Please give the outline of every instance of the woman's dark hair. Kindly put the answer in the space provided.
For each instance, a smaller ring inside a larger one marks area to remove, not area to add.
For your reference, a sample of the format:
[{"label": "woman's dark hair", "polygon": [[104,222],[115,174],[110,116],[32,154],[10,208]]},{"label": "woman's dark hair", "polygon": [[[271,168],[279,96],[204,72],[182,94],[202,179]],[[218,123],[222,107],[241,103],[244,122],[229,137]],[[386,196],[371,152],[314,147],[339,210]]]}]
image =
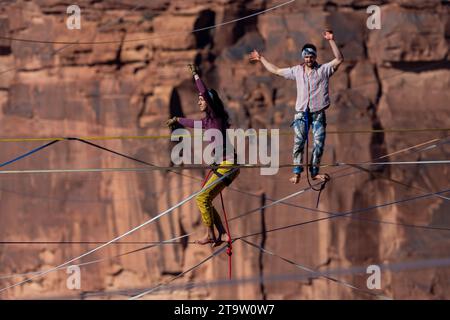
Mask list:
[{"label": "woman's dark hair", "polygon": [[310,48],[317,52],[316,46],[312,44],[308,43],[303,46],[302,51],[307,48]]},{"label": "woman's dark hair", "polygon": [[229,119],[229,115],[225,108],[225,107],[216,90],[212,89],[208,89],[208,95],[207,102],[211,109],[213,113],[212,117],[216,117],[221,119],[224,127],[224,129],[226,129],[230,127]]}]

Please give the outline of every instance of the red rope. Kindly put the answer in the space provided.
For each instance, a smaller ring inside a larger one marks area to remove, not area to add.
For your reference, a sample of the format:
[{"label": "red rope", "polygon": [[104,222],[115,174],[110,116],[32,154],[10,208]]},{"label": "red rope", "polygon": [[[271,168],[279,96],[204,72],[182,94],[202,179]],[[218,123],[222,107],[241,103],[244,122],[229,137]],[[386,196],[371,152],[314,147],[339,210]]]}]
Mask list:
[{"label": "red rope", "polygon": [[[226,230],[228,238],[227,242],[228,242],[227,254],[229,258],[228,261],[228,273],[229,279],[231,279],[232,271],[232,262],[231,258],[232,254],[232,240],[231,235],[229,230],[229,226],[226,212],[223,199],[222,192],[220,192],[220,194],[222,209],[224,213],[225,222],[226,226]],[[204,187],[210,176],[213,171],[211,169],[205,178],[202,184],[202,188]]]},{"label": "red rope", "polygon": [[210,176],[213,171],[211,170],[210,170],[202,183],[202,187],[200,188],[203,188],[208,180]]},{"label": "red rope", "polygon": [[220,192],[221,203],[222,205],[222,209],[224,213],[224,215],[226,226],[226,230],[228,238],[228,243],[227,254],[229,258],[228,260],[229,274],[228,272],[229,278],[230,279],[231,279],[232,271],[232,240],[231,235],[229,230],[229,226],[226,212],[223,199],[222,192]]}]

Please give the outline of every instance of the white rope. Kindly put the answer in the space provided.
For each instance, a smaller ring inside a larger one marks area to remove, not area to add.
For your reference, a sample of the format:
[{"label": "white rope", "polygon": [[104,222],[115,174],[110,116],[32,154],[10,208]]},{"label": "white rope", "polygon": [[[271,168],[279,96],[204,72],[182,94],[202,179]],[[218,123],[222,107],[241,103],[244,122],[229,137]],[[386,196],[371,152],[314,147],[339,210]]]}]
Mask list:
[{"label": "white rope", "polygon": [[213,258],[223,252],[227,247],[228,246],[222,246],[222,247],[214,252],[209,256],[190,268],[169,280],[168,282],[164,284],[160,284],[150,289],[143,291],[143,292],[133,296],[128,300],[135,300],[139,299],[144,296],[153,292],[164,286],[165,286],[189,272],[197,268],[209,260]]},{"label": "white rope", "polygon": [[[293,261],[283,257],[273,252],[258,245],[248,241],[244,239],[239,239],[248,245],[260,250],[262,252],[278,258],[287,263],[293,265],[298,268],[307,272],[316,274],[318,271],[305,266],[299,264]],[[391,300],[393,299],[384,295],[357,287],[352,284],[342,280],[325,275],[319,276],[323,278],[357,291],[386,300]]]},{"label": "white rope", "polygon": [[[358,274],[367,274],[367,266],[357,266],[355,267],[331,269],[326,271],[318,271],[306,274],[285,274],[271,275],[263,277],[259,276],[244,277],[233,279],[223,279],[199,282],[194,283],[190,282],[180,284],[166,285],[161,285],[156,288],[152,288],[153,292],[161,291],[184,290],[188,290],[205,287],[209,288],[225,286],[234,286],[249,283],[265,283],[285,281],[293,281],[308,280],[312,278],[317,278],[327,276],[346,276]],[[412,270],[419,270],[431,268],[448,268],[450,265],[450,257],[441,257],[429,259],[404,262],[397,262],[385,264],[378,264],[382,272],[398,272]],[[132,288],[128,289],[123,289],[99,292],[93,292],[85,295],[85,297],[103,296],[112,295],[135,296],[137,292],[144,290],[146,288]]]},{"label": "white rope", "polygon": [[66,266],[73,262],[91,254],[117,241],[130,234],[151,223],[159,219],[185,203],[205,190],[215,185],[230,175],[235,171],[231,169],[231,171],[225,174],[221,177],[210,184],[207,185],[197,192],[196,192],[170,208],[145,222],[138,226],[115,238],[81,255],[59,265],[59,266],[49,269],[31,277],[22,281],[16,283],[0,289],[0,293],[11,288],[15,287],[47,274],[54,271]]},{"label": "white rope", "polygon": [[[52,271],[62,269],[66,265],[71,262],[91,253],[95,251],[91,251],[83,255],[52,269],[42,272],[32,272],[24,274],[7,275],[0,277],[0,279],[4,278],[8,278],[16,276],[33,275],[37,276],[5,288],[1,289],[0,292],[12,287],[23,283],[31,280],[39,276],[41,276]],[[230,219],[230,221],[237,219],[241,217],[250,213],[255,212],[268,207],[275,205],[295,196],[303,193],[309,189],[309,187],[304,189],[272,202],[273,203],[249,211],[239,216]],[[381,157],[378,159],[387,157],[390,155],[408,151],[414,148],[425,144],[432,141],[427,141],[429,142],[422,143],[418,145],[406,148]],[[85,265],[103,261],[109,259],[114,259],[115,257],[110,258],[106,258],[88,262],[80,265]],[[174,238],[162,242],[169,242],[194,234],[195,232],[190,233],[190,234]],[[116,238],[105,244],[101,246],[94,249],[92,249],[96,251],[103,247],[120,239]],[[126,235],[150,222],[148,221],[140,226],[119,237],[123,237]],[[226,175],[219,179],[215,183],[208,185],[208,187],[212,186],[226,176]],[[170,210],[176,209],[173,206]],[[161,216],[166,213],[162,213],[158,216]],[[438,145],[434,145],[430,147],[436,147]],[[426,150],[431,148],[426,146]],[[180,203],[175,206],[183,205]],[[196,195],[196,194],[190,196],[192,197]],[[350,175],[346,174],[342,176]],[[436,141],[434,138],[433,142]],[[357,172],[357,171],[354,172],[349,174]],[[198,191],[201,192],[202,190]]]},{"label": "white rope", "polygon": [[[158,243],[153,243],[146,246],[111,257],[88,261],[88,262],[77,264],[78,267],[86,266],[88,265],[100,263],[104,261],[112,260],[129,254],[141,251],[145,249],[156,247],[166,243],[170,243],[188,237],[194,233],[190,233],[170,239],[162,241]],[[24,273],[20,273],[5,275],[0,275],[0,279],[7,279],[26,276],[37,275],[43,271],[34,271],[32,272]],[[64,269],[64,267],[60,267],[54,271]]]},{"label": "white rope", "polygon": [[[250,234],[243,236],[237,237],[233,240],[242,240],[242,239],[270,232],[283,230],[288,228],[295,227],[308,224],[330,219],[344,217],[353,214],[388,206],[399,203],[402,203],[412,201],[430,196],[433,194],[431,193],[408,199],[403,200],[399,200],[379,205],[369,207],[357,210],[350,211],[345,213],[334,215],[329,216],[325,218],[321,218],[304,222],[281,227],[265,231],[266,232],[259,232]],[[155,291],[161,287],[168,284],[161,284],[157,286],[143,292],[137,295],[132,297],[132,299],[137,299],[142,297],[147,294]],[[202,262],[191,268],[183,272],[184,274],[194,269],[199,266],[207,260],[203,260]],[[440,193],[446,192],[450,192],[450,188],[449,190],[440,191]],[[173,278],[170,282],[174,280],[180,276],[176,276],[178,277]],[[318,272],[313,271],[313,275]],[[292,195],[285,197],[286,198],[292,196]],[[206,259],[209,259],[213,256],[211,256]]]},{"label": "white rope", "polygon": [[280,4],[258,12],[239,18],[206,27],[195,29],[191,31],[175,32],[163,34],[156,35],[151,37],[138,39],[132,39],[105,41],[78,42],[62,41],[46,41],[30,39],[24,39],[9,37],[0,37],[0,39],[8,40],[13,41],[28,42],[41,43],[62,44],[66,44],[70,45],[75,44],[80,45],[93,44],[91,45],[102,44],[122,43],[129,42],[141,42],[164,37],[170,37],[178,35],[188,34],[195,33],[208,30],[213,29],[230,24],[260,15],[279,8],[283,6],[287,5],[296,1],[297,0],[291,0]]}]

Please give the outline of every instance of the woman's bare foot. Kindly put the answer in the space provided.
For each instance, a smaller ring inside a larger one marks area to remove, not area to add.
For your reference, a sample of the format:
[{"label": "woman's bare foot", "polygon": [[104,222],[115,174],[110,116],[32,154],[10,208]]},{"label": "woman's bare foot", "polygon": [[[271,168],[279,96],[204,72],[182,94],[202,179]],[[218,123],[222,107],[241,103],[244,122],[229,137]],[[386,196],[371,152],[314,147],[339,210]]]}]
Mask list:
[{"label": "woman's bare foot", "polygon": [[217,239],[215,240],[217,241],[213,242],[212,247],[216,247],[221,245],[223,242],[221,239]]},{"label": "woman's bare foot", "polygon": [[301,175],[300,174],[296,174],[288,180],[290,181],[290,182],[294,184],[295,184],[299,183]]},{"label": "woman's bare foot", "polygon": [[195,244],[204,245],[210,244],[214,244],[215,242],[215,240],[207,237],[199,240],[197,240],[195,242]]},{"label": "woman's bare foot", "polygon": [[207,227],[207,229],[205,237],[203,239],[197,240],[194,242],[197,244],[203,245],[210,244],[214,244],[216,241],[216,239],[214,231],[214,226],[210,226],[212,227]]}]

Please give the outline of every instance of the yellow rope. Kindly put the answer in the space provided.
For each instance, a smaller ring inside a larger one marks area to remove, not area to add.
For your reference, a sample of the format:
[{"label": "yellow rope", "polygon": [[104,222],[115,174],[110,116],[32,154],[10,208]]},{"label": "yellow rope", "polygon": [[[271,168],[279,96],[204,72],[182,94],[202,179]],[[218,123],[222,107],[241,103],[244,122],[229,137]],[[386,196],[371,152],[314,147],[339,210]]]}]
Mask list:
[{"label": "yellow rope", "polygon": [[[441,132],[450,131],[450,128],[425,128],[421,129],[407,128],[399,128],[401,129],[367,130],[349,130],[331,131],[327,131],[327,134],[352,134],[389,133],[400,133],[423,132]],[[83,140],[133,140],[160,139],[170,139],[172,135],[148,135],[149,136],[96,136],[76,137]],[[23,142],[44,141],[63,140],[67,139],[64,137],[49,137],[47,138],[44,137],[40,138],[0,138],[0,142]],[[289,132],[281,132],[278,134],[283,136],[287,135],[293,135],[294,133],[290,131]],[[192,136],[194,135],[174,135],[172,137],[183,137]],[[269,136],[271,134],[268,130]]]}]

